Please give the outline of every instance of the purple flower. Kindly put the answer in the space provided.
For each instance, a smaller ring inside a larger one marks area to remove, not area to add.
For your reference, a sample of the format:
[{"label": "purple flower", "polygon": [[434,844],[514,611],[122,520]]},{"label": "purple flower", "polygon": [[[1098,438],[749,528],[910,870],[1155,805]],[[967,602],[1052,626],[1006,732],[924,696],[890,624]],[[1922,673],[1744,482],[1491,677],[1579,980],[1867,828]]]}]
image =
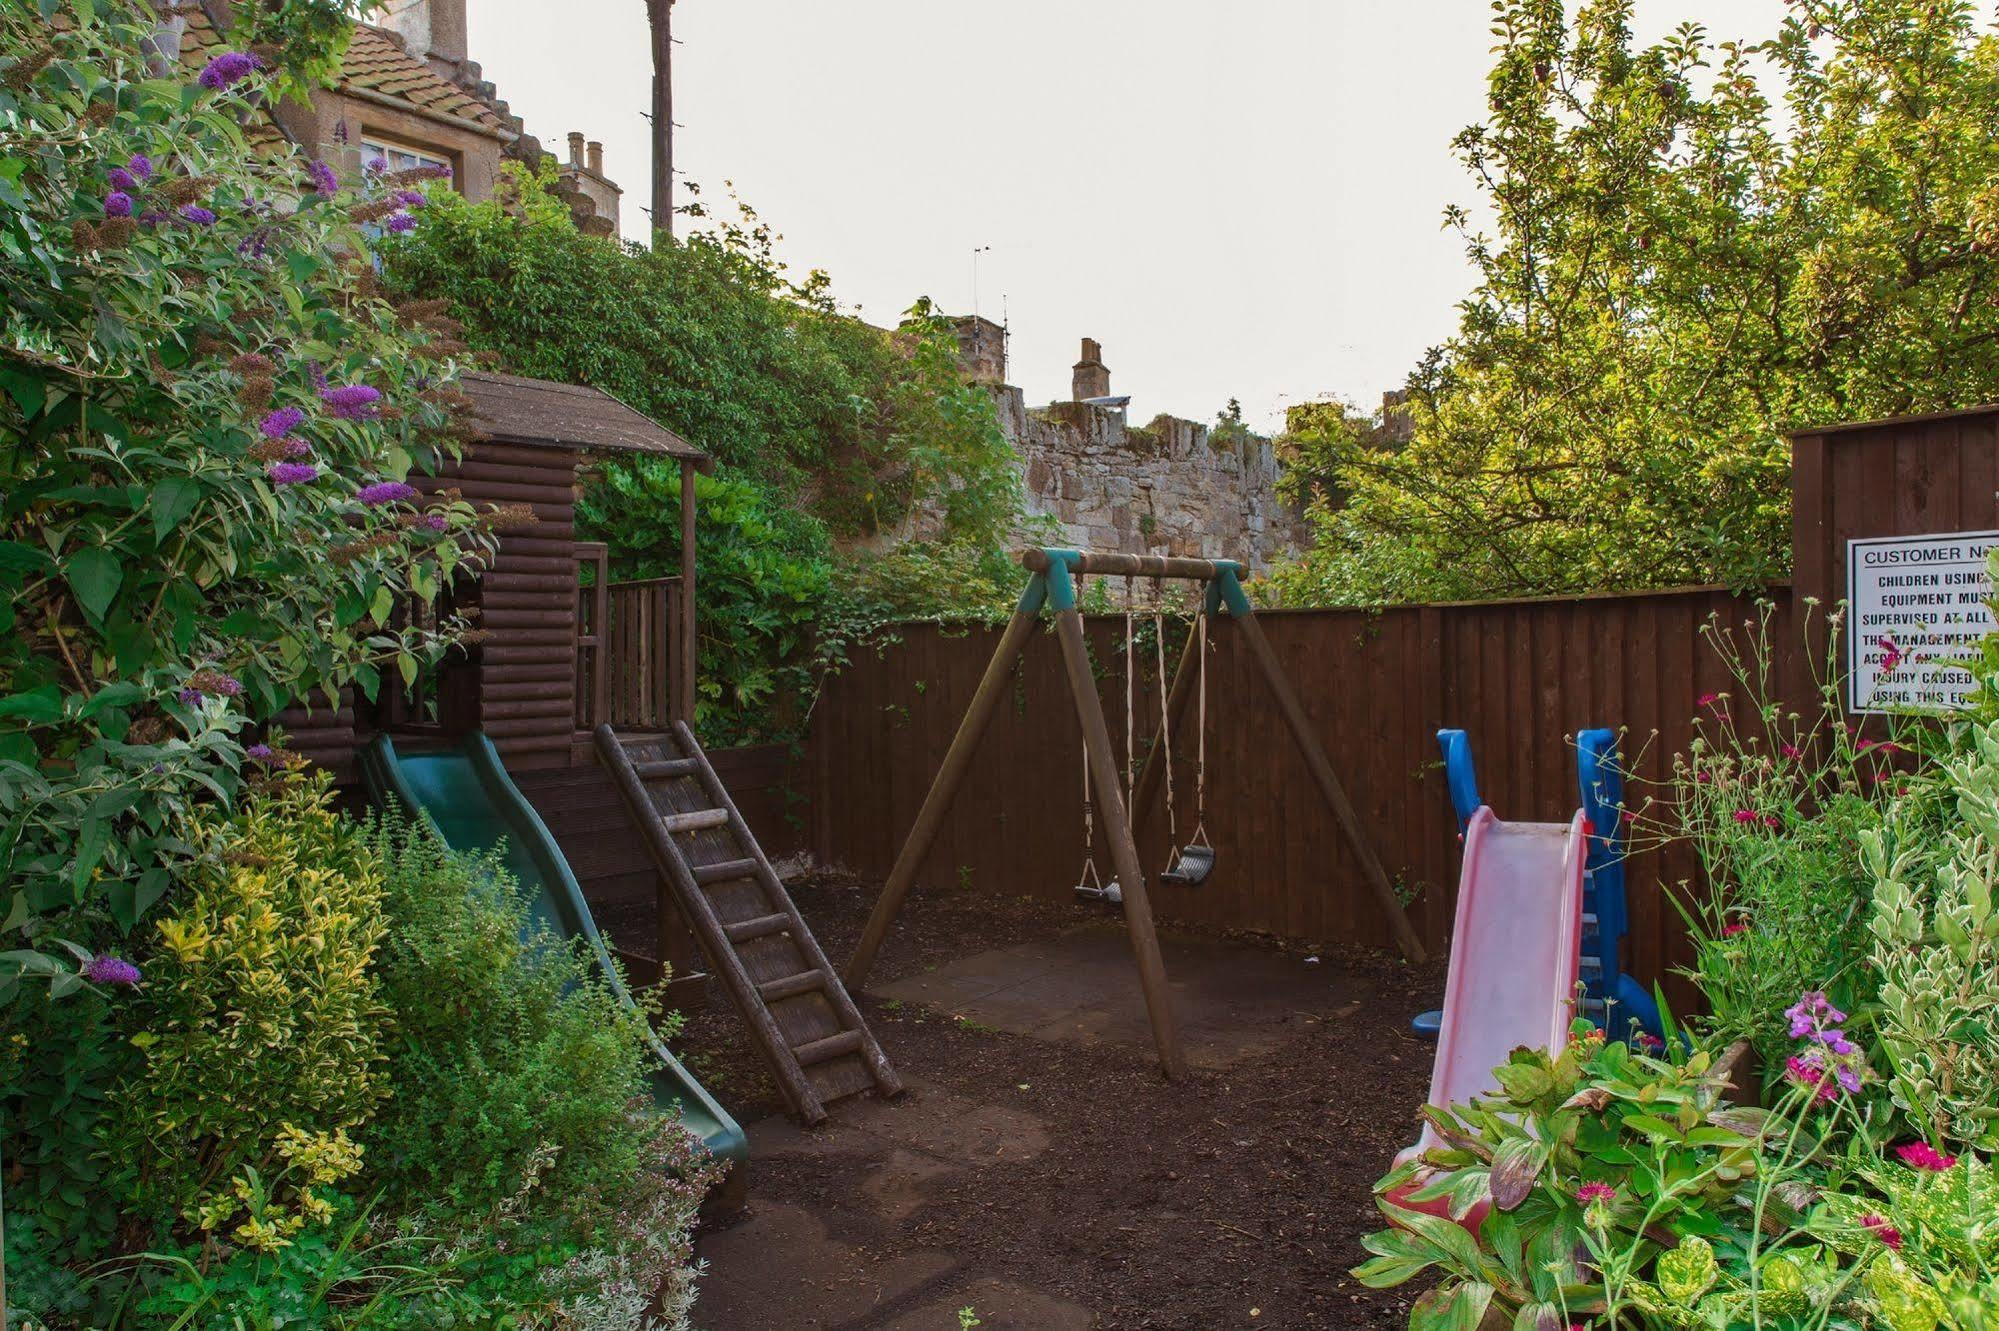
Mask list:
[{"label": "purple flower", "polygon": [[192,706],[198,705],[203,701],[204,695],[201,690],[190,686],[180,690],[176,696],[183,705]]},{"label": "purple flower", "polygon": [[245,750],[245,756],[260,763],[267,763],[275,759],[275,752],[269,744],[258,743],[248,746]]},{"label": "purple flower", "polygon": [[139,216],[139,222],[146,226],[156,226],[167,220],[167,214],[159,210],[149,210]]},{"label": "purple flower", "polygon": [[107,217],[132,217],[134,210],[134,205],[131,196],[121,190],[115,190],[107,194],[103,202],[103,211]]},{"label": "purple flower", "polygon": [[132,155],[125,168],[135,178],[142,181],[151,177],[154,170],[154,164],[148,156],[142,153]]},{"label": "purple flower", "polygon": [[261,66],[262,62],[255,55],[245,52],[225,52],[214,57],[208,62],[199,75],[197,80],[200,85],[211,90],[220,90],[228,87],[248,76]]},{"label": "purple flower", "polygon": [[448,527],[448,520],[445,514],[441,512],[432,512],[425,515],[421,524],[423,528],[433,532],[444,532]]},{"label": "purple flower", "polygon": [[285,437],[305,420],[305,412],[300,408],[293,406],[275,410],[266,415],[259,423],[259,430],[266,438],[275,440]]},{"label": "purple flower", "polygon": [[365,160],[363,170],[369,174],[380,174],[386,172],[388,168],[388,163],[385,157],[378,155]]},{"label": "purple flower", "polygon": [[396,192],[390,196],[392,201],[406,208],[421,208],[427,205],[428,197],[420,191],[405,189]]},{"label": "purple flower", "polygon": [[138,967],[126,960],[109,954],[100,953],[94,956],[82,969],[83,978],[94,984],[113,986],[136,986],[139,982],[141,973]]},{"label": "purple flower", "polygon": [[189,204],[180,209],[178,214],[184,221],[197,226],[211,226],[217,221],[216,213],[199,205]]},{"label": "purple flower", "polygon": [[361,503],[372,506],[414,500],[419,492],[413,487],[401,481],[382,481],[365,486],[356,492],[355,497]]},{"label": "purple flower", "polygon": [[267,476],[274,485],[283,486],[307,483],[316,479],[319,473],[316,465],[294,462],[274,462],[267,467]]},{"label": "purple flower", "polygon": [[416,227],[416,219],[410,214],[406,212],[398,212],[391,215],[386,219],[385,228],[388,232],[395,234],[407,233]]},{"label": "purple flower", "polygon": [[137,191],[140,187],[138,179],[125,167],[112,167],[107,174],[108,183],[116,190],[126,192]]},{"label": "purple flower", "polygon": [[290,437],[285,439],[277,441],[284,449],[286,456],[293,458],[300,458],[310,454],[311,446],[307,441],[294,437]]},{"label": "purple flower", "polygon": [[306,169],[309,182],[316,192],[323,195],[332,195],[338,191],[338,180],[332,168],[323,161],[313,161],[308,164]]},{"label": "purple flower", "polygon": [[1827,1028],[1840,1025],[1847,1019],[1846,1014],[1833,1007],[1826,994],[1821,991],[1805,991],[1797,1004],[1786,1010],[1784,1015],[1791,1020],[1791,1038],[1796,1039],[1812,1038],[1821,1039]]},{"label": "purple flower", "polygon": [[355,384],[335,388],[329,387],[321,389],[321,399],[333,415],[345,419],[360,419],[374,416],[381,393],[370,385]]}]

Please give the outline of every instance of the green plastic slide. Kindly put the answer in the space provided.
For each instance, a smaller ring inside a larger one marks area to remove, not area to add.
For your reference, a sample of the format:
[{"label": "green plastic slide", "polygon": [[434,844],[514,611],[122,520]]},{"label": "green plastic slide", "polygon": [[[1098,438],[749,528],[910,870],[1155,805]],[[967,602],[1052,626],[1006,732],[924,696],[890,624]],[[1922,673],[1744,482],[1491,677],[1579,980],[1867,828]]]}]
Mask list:
[{"label": "green plastic slide", "polygon": [[[376,736],[360,752],[361,773],[372,801],[382,805],[391,796],[413,814],[422,812],[454,850],[484,851],[503,846],[505,866],[533,895],[532,914],[565,938],[584,938],[625,1002],[630,1003],[577,882],[553,836],[507,774],[488,736],[475,730],[456,747],[400,754],[387,735]],[[731,1163],[731,1192],[739,1192],[748,1152],[746,1136],[735,1121],[655,1036],[652,1041],[658,1064],[651,1079],[655,1101],[664,1109],[675,1109],[715,1156]]]}]

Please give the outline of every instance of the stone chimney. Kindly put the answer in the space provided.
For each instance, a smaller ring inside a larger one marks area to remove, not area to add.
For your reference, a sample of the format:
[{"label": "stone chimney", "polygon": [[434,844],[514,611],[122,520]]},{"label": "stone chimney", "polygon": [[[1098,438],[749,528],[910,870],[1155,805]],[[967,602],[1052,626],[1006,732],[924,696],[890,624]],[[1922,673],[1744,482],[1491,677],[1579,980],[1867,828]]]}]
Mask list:
[{"label": "stone chimney", "polygon": [[599,141],[588,141],[587,146],[587,169],[594,175],[603,176],[603,144]]},{"label": "stone chimney", "polygon": [[1081,358],[1074,366],[1072,372],[1072,398],[1077,401],[1110,396],[1109,371],[1102,361],[1100,345],[1092,338],[1084,337],[1081,341]]},{"label": "stone chimney", "polygon": [[579,170],[584,167],[585,137],[582,132],[571,131],[567,134],[568,154],[568,166]]},{"label": "stone chimney", "polygon": [[378,17],[382,24],[399,34],[410,54],[453,70],[463,65],[468,57],[466,0],[386,0]]}]

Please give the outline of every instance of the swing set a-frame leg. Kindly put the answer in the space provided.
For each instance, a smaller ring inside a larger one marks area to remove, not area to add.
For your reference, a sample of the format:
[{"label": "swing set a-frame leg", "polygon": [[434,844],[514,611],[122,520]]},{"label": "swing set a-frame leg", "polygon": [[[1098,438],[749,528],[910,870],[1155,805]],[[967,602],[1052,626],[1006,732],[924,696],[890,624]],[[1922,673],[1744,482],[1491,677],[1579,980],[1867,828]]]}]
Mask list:
[{"label": "swing set a-frame leg", "polygon": [[857,948],[843,969],[843,978],[849,993],[861,992],[888,932],[902,908],[921,865],[930,850],[1006,690],[1008,679],[1038,623],[1045,580],[1035,576],[1004,630],[1003,635],[875,905]]},{"label": "swing set a-frame leg", "polygon": [[1122,906],[1161,1067],[1169,1081],[1184,1078],[1188,1069],[1180,1042],[1146,886],[1120,784],[1119,770],[1085,644],[1081,614],[1072,604],[1056,611],[1056,627],[1089,758],[1095,797],[1104,814],[1107,837],[1123,900]]}]

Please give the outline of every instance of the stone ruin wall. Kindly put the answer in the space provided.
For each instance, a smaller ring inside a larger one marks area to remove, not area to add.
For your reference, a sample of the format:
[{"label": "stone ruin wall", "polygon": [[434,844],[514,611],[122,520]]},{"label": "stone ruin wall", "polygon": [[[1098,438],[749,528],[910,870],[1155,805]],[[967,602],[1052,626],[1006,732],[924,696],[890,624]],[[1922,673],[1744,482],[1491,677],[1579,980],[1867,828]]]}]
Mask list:
[{"label": "stone ruin wall", "polygon": [[1306,537],[1303,515],[1279,499],[1275,488],[1280,470],[1273,442],[1250,434],[1217,446],[1206,425],[1162,415],[1143,428],[1129,427],[1123,410],[1074,400],[1028,410],[1018,387],[994,385],[1003,428],[1022,457],[1029,515],[1052,519],[1058,530],[1051,537],[1029,530],[1026,538],[1089,549],[1180,555],[1210,554],[1238,559],[1257,574],[1303,547]]}]

